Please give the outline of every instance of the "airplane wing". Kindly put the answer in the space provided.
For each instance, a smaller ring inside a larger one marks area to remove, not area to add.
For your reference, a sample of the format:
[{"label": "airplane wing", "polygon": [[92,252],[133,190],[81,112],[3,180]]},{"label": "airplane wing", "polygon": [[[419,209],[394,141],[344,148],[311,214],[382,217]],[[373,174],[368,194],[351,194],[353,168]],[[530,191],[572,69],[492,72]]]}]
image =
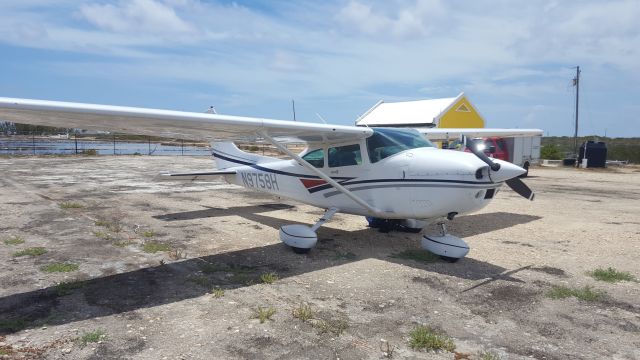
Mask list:
[{"label": "airplane wing", "polygon": [[478,137],[520,137],[541,136],[543,135],[543,131],[539,129],[507,129],[475,128],[415,128],[421,133],[430,140],[454,140],[458,138],[462,135],[473,138]]},{"label": "airplane wing", "polygon": [[177,138],[191,140],[204,140],[211,141],[224,139],[233,140],[254,140],[264,133],[281,142],[327,142],[356,140],[372,135],[371,129],[361,127],[319,124],[258,118],[142,108],[37,100],[8,98],[0,98],[0,120],[26,124],[112,132]]}]

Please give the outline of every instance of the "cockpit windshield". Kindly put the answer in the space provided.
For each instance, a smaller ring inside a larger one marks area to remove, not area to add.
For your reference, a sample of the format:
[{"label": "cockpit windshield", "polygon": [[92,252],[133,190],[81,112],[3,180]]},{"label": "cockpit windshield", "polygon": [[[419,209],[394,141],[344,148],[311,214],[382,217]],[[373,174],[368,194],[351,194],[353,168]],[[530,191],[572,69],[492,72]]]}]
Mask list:
[{"label": "cockpit windshield", "polygon": [[385,158],[405,150],[424,147],[434,147],[434,145],[415,130],[408,129],[373,128],[374,134],[366,139],[368,153],[371,163],[375,163]]}]

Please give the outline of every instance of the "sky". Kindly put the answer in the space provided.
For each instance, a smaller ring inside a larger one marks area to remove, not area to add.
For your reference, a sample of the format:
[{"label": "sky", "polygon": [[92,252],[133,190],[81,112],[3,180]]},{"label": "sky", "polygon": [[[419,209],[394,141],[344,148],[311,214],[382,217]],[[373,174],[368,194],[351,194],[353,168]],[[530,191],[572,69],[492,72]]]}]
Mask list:
[{"label": "sky", "polygon": [[640,136],[640,1],[498,0],[274,1],[136,0],[1,0],[0,5],[0,96],[145,107],[202,112],[211,106],[223,114],[292,120],[292,99],[298,121],[321,122],[320,116],[330,123],[349,124],[380,100],[399,101],[452,97],[464,92],[484,117],[487,127],[539,128],[551,136],[573,136],[575,87],[571,86],[577,64],[581,67],[580,100],[580,135],[624,137]]}]

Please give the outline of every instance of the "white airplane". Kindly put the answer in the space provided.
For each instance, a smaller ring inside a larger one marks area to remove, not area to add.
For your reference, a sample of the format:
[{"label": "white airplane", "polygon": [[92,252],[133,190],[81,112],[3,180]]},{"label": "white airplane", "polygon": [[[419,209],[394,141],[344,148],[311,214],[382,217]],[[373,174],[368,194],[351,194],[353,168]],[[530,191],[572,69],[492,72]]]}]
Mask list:
[{"label": "white airplane", "polygon": [[[419,233],[429,223],[437,222],[441,225],[439,234],[422,236],[422,247],[450,261],[456,261],[468,253],[469,247],[463,240],[447,233],[443,219],[453,220],[455,216],[476,211],[486,206],[505,183],[525,198],[533,200],[534,193],[517,177],[527,172],[522,168],[508,162],[489,158],[475,147],[469,137],[492,136],[534,136],[543,134],[539,129],[459,129],[425,128],[416,129],[376,128],[309,123],[223,115],[212,113],[198,113],[139,108],[22,99],[0,98],[0,119],[19,123],[59,127],[65,127],[211,141],[217,170],[164,175],[169,178],[189,179],[222,176],[229,183],[287,198],[326,209],[325,214],[312,226],[297,224],[280,227],[280,240],[299,253],[308,252],[317,242],[316,230],[339,212],[387,220]],[[292,159],[286,160],[244,152],[228,140],[266,140]],[[450,139],[461,135],[471,152],[437,149],[428,139]],[[307,148],[298,155],[288,149],[286,143],[306,143]]]}]

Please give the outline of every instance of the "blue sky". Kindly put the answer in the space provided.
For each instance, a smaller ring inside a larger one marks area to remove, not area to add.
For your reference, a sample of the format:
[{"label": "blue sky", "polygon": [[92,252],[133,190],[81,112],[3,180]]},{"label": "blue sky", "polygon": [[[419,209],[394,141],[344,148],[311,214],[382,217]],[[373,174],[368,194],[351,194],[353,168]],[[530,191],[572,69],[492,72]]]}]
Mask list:
[{"label": "blue sky", "polygon": [[201,111],[214,104],[219,113],[291,120],[291,99],[295,99],[298,120],[319,122],[316,112],[331,123],[349,124],[380,99],[391,101],[452,97],[464,90],[482,114],[490,127],[541,128],[550,135],[573,135],[574,90],[571,84],[576,64],[582,67],[580,135],[640,136],[640,1],[579,1],[529,0],[461,1],[457,0],[311,1],[95,0],[4,0],[0,2],[0,96],[58,100]]}]

